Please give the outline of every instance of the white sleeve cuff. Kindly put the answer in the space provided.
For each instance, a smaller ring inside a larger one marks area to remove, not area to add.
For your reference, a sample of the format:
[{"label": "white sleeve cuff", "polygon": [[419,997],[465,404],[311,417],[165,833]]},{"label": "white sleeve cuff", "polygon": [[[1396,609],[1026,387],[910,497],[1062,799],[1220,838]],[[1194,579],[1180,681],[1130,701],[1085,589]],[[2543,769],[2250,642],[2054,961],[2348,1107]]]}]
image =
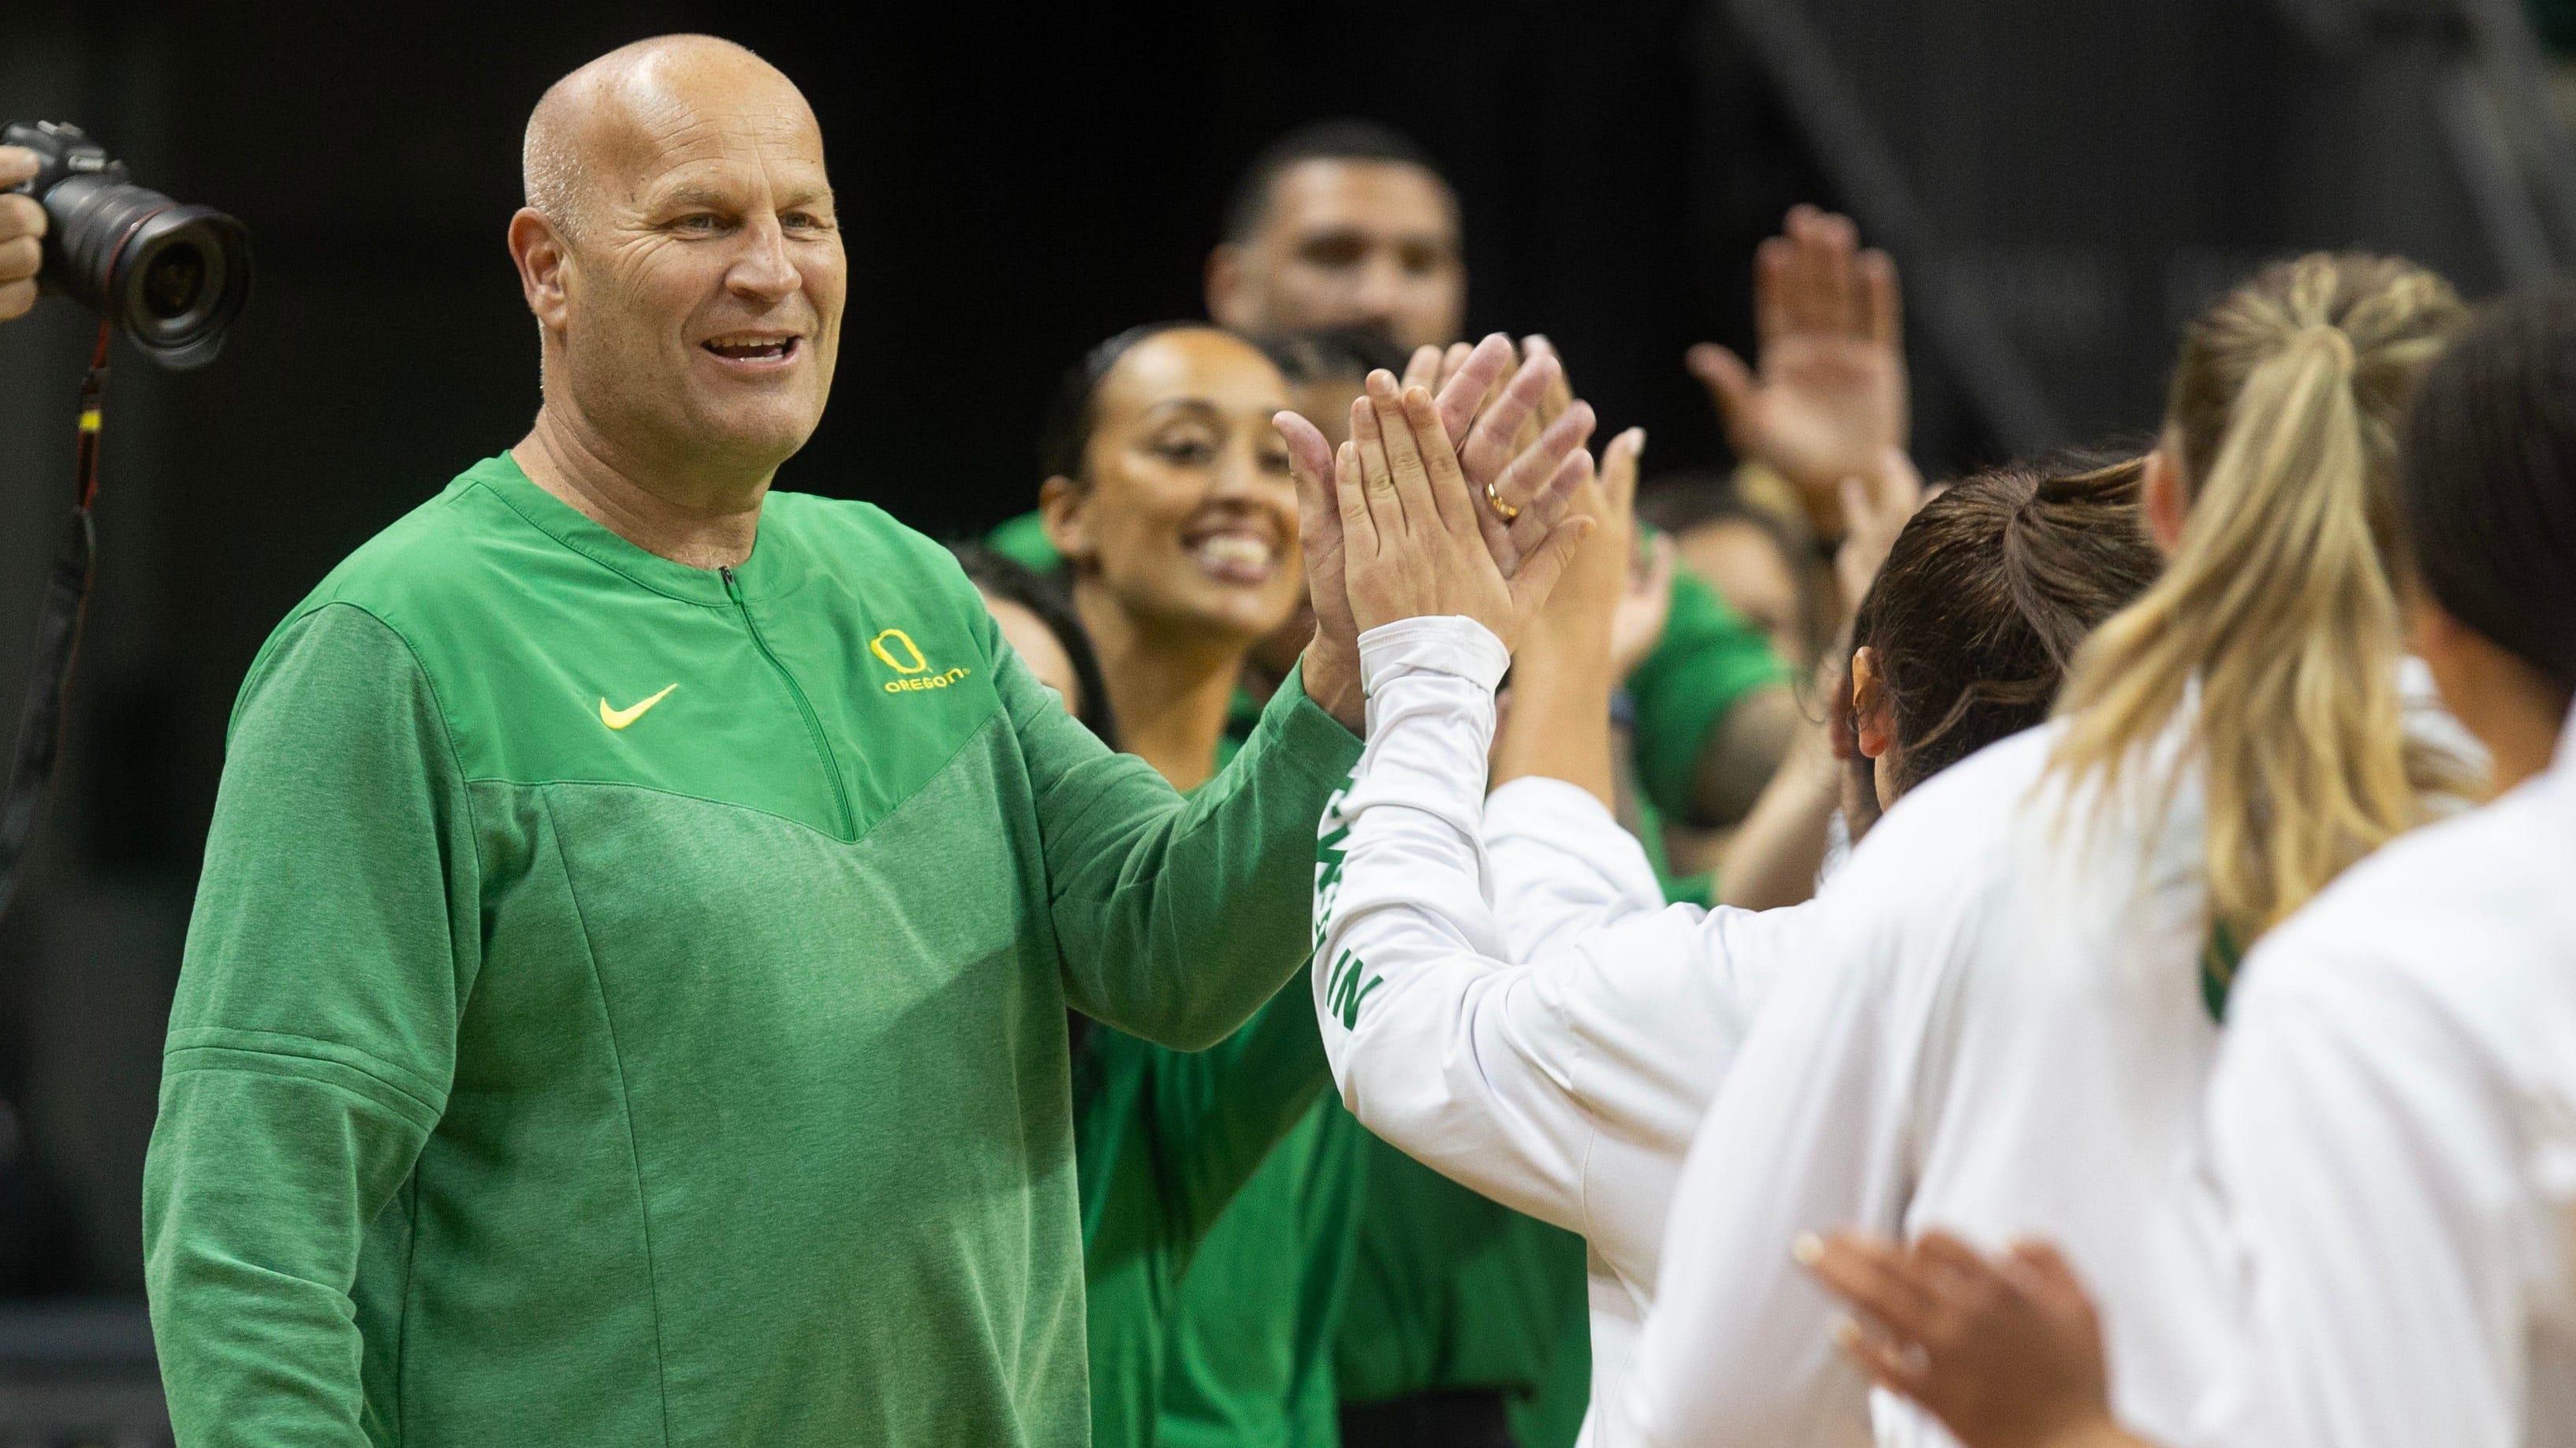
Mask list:
[{"label": "white sleeve cuff", "polygon": [[1364,692],[1374,695],[1384,681],[1402,673],[1424,671],[1448,674],[1471,681],[1490,694],[1498,686],[1510,663],[1509,653],[1499,638],[1475,619],[1455,615],[1410,618],[1368,629],[1358,639]]}]

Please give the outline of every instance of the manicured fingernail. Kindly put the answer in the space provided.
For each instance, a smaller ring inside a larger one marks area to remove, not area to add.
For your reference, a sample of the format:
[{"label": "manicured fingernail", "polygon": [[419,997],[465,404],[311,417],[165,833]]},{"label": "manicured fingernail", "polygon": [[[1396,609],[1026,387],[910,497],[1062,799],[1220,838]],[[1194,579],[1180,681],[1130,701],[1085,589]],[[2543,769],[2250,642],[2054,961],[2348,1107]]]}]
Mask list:
[{"label": "manicured fingernail", "polygon": [[1825,1244],[1818,1235],[1811,1231],[1802,1231],[1793,1238],[1791,1253],[1794,1261],[1803,1266],[1813,1266],[1822,1259]]},{"label": "manicured fingernail", "polygon": [[1641,426],[1628,429],[1628,436],[1631,446],[1641,451],[1645,446],[1647,437],[1646,430]]}]

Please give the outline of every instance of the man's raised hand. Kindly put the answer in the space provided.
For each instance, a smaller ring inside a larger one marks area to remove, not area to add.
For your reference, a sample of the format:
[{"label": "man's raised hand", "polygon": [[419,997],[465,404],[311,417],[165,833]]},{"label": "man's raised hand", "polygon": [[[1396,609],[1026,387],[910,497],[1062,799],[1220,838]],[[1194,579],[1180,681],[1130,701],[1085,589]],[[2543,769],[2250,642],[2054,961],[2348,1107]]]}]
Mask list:
[{"label": "man's raised hand", "polygon": [[1871,471],[1884,448],[1903,448],[1908,432],[1907,378],[1901,339],[1902,308],[1895,267],[1884,252],[1858,249],[1857,231],[1849,219],[1803,205],[1790,210],[1781,236],[1765,241],[1757,252],[1755,290],[1759,372],[1724,347],[1704,343],[1688,353],[1688,367],[1710,390],[1737,454],[1775,468],[1798,488],[1810,514],[1828,536],[1839,532],[1837,491],[1843,479]]},{"label": "man's raised hand", "polygon": [[[1510,647],[1542,605],[1594,520],[1564,515],[1563,501],[1508,577],[1493,554],[1479,518],[1494,511],[1483,489],[1472,485],[1444,424],[1441,405],[1425,387],[1400,388],[1391,373],[1371,375],[1367,395],[1353,402],[1351,438],[1334,459],[1334,485],[1350,611],[1356,628],[1365,630],[1412,617],[1457,615],[1476,619]],[[1589,478],[1590,460],[1585,454],[1576,487]]]}]

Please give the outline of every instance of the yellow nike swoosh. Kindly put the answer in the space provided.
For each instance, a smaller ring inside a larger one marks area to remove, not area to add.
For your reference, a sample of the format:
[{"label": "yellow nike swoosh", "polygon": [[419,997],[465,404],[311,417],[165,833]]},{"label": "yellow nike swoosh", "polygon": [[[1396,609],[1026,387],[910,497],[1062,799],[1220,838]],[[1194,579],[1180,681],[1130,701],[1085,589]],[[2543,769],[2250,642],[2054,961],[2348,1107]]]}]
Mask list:
[{"label": "yellow nike swoosh", "polygon": [[678,687],[675,683],[626,709],[612,709],[604,697],[598,701],[598,710],[601,722],[610,730],[624,730]]}]

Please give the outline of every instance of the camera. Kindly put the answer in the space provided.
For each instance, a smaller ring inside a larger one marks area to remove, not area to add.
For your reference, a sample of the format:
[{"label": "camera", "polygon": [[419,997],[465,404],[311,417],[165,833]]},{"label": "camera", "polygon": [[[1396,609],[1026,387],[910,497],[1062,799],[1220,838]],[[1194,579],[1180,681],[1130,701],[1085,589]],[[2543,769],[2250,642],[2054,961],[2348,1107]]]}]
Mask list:
[{"label": "camera", "polygon": [[10,124],[0,134],[0,144],[23,147],[39,156],[38,174],[20,190],[35,197],[49,216],[39,282],[62,291],[115,324],[161,366],[191,369],[213,360],[248,296],[252,274],[248,230],[239,220],[205,206],[187,205],[129,181],[126,168],[76,126],[42,121]]}]

